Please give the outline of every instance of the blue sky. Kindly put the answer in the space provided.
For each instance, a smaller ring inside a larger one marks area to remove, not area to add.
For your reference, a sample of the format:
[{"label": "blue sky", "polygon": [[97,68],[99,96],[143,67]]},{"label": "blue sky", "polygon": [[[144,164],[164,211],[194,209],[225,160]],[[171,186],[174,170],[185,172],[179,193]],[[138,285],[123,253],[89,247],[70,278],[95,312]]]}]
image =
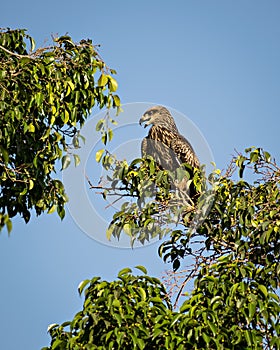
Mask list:
[{"label": "blue sky", "polygon": [[[130,1],[52,1],[44,2],[15,0],[1,4],[0,27],[25,28],[41,47],[52,33],[61,35],[68,33],[77,41],[84,38],[92,38],[94,43],[101,45],[100,53],[106,62],[118,71],[119,93],[123,103],[142,102],[165,105],[186,115],[202,133],[210,146],[218,168],[225,168],[235,148],[240,151],[251,145],[263,147],[280,161],[279,141],[280,93],[280,5],[279,1],[241,0],[220,0]],[[23,349],[38,349],[49,344],[47,326],[52,323],[59,323],[73,318],[74,314],[81,309],[82,301],[77,292],[77,286],[81,280],[97,276],[107,279],[113,279],[121,268],[141,264],[147,267],[150,274],[161,277],[169,267],[163,264],[157,255],[157,244],[137,249],[119,249],[100,244],[83,233],[69,213],[62,223],[55,215],[46,215],[34,219],[27,225],[17,218],[10,237],[3,231],[0,236],[1,289],[0,296],[0,336],[1,348],[8,350]],[[89,222],[95,230],[102,234],[104,230],[89,216]],[[134,139],[143,137],[144,130],[133,128]],[[131,123],[136,123],[140,116],[132,115]],[[184,130],[185,124],[179,121],[179,130]]]}]

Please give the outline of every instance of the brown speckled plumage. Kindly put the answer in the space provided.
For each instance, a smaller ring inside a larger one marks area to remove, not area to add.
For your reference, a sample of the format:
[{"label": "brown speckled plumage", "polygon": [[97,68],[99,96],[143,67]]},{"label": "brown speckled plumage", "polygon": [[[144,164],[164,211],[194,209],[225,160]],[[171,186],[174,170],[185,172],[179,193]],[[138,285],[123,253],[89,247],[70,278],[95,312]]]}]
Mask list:
[{"label": "brown speckled plumage", "polygon": [[151,155],[162,168],[169,170],[174,170],[179,167],[181,163],[186,163],[195,168],[199,168],[199,161],[190,143],[186,139],[185,137],[180,134],[173,118],[169,111],[164,106],[154,106],[145,112],[140,120],[140,124],[145,123],[145,126],[152,125],[147,137],[142,142],[141,148],[142,156]]}]

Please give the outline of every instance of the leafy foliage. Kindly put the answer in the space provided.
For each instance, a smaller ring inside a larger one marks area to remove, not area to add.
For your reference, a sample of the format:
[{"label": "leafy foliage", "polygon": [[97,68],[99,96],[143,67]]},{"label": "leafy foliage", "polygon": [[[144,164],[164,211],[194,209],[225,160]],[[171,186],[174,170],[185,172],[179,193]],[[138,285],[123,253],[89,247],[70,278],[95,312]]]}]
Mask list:
[{"label": "leafy foliage", "polygon": [[[112,172],[106,177],[106,182],[111,185],[103,187],[102,183],[97,187],[103,189],[102,195],[105,200],[110,196],[114,197],[116,202],[121,200],[122,204],[120,209],[114,215],[107,230],[107,235],[108,239],[115,238],[119,239],[122,232],[130,236],[132,246],[135,241],[139,241],[143,244],[147,241],[156,237],[162,238],[173,231],[171,229],[182,223],[189,222],[195,209],[197,217],[199,205],[199,212],[203,211],[209,201],[212,190],[206,190],[206,184],[204,175],[202,169],[192,169],[189,165],[184,164],[174,172],[162,169],[151,157],[135,159],[129,164],[125,161],[120,161],[113,159],[112,155],[105,156],[110,159],[110,164],[104,167]],[[188,184],[194,183],[197,191],[197,198],[191,198],[184,192],[179,189],[180,182],[188,178]],[[193,173],[193,178],[190,180],[190,173]],[[200,196],[203,189],[205,194]]]},{"label": "leafy foliage", "polygon": [[[163,243],[159,253],[165,256],[165,260],[170,257],[172,262],[189,255],[193,240],[200,241],[203,245],[199,252],[202,260],[210,260],[233,252],[233,258],[244,262],[250,261],[259,266],[268,266],[273,262],[279,264],[280,242],[280,211],[279,207],[280,195],[279,191],[280,169],[271,159],[270,155],[261,149],[251,148],[246,150],[246,155],[239,155],[234,158],[226,174],[219,177],[215,184],[215,199],[210,212],[205,218],[203,224],[197,226],[195,231],[186,227],[182,230],[177,230],[171,235],[171,239]],[[252,182],[246,181],[243,177],[245,169]],[[275,279],[280,269],[280,265],[275,265]],[[241,177],[235,182],[233,177],[238,175]],[[202,255],[203,251],[207,254]]]},{"label": "leafy foliage", "polygon": [[[243,349],[247,348],[262,349],[278,349],[280,345],[279,340],[279,297],[264,286],[252,280],[252,265],[244,267],[242,263],[232,262],[232,256],[228,256],[209,269],[205,267],[197,278],[195,288],[191,296],[184,302],[179,311],[172,310],[171,304],[164,287],[158,279],[147,276],[133,276],[129,268],[124,269],[119,273],[117,281],[109,282],[95,278],[81,282],[79,289],[80,294],[87,285],[83,310],[75,315],[72,321],[63,323],[62,325],[54,324],[49,327],[49,331],[52,338],[51,345],[41,350],[78,349],[199,349]],[[145,268],[138,266],[142,271],[146,273]]]},{"label": "leafy foliage", "polygon": [[[0,184],[1,188],[0,207],[0,228],[6,225],[10,232],[12,225],[10,219],[20,213],[26,222],[30,220],[31,208],[39,215],[45,211],[52,212],[56,211],[62,219],[65,213],[64,205],[67,200],[63,185],[59,180],[53,177],[57,160],[61,160],[63,170],[69,165],[72,155],[77,166],[79,162],[78,156],[72,153],[73,149],[77,148],[82,137],[79,131],[94,106],[109,108],[113,107],[120,108],[120,99],[115,93],[117,86],[117,81],[111,76],[116,72],[107,67],[99,55],[91,40],[82,40],[76,45],[69,36],[54,38],[52,45],[44,48],[39,48],[35,51],[35,41],[21,29],[13,30],[3,28],[0,32],[0,137]],[[30,52],[27,51],[27,43],[30,43]],[[104,127],[101,132],[106,135]]]},{"label": "leafy foliage", "polygon": [[[189,271],[181,285],[173,308],[171,304],[171,300],[161,282],[146,275],[145,269],[141,266],[144,276],[133,276],[130,269],[125,269],[120,272],[118,281],[108,282],[95,278],[91,281],[84,281],[80,286],[80,292],[89,284],[85,292],[85,301],[83,310],[74,317],[73,321],[60,325],[54,325],[49,329],[52,339],[51,346],[45,349],[221,349],[280,349],[280,308],[279,287],[280,283],[279,238],[280,215],[279,204],[279,188],[280,170],[268,153],[258,148],[248,148],[244,155],[238,154],[232,161],[225,174],[221,174],[218,170],[209,177],[215,187],[213,204],[201,221],[197,220],[197,225],[191,225],[189,219],[195,219],[195,210],[189,212],[188,219],[181,221],[177,229],[172,231],[169,239],[162,244],[159,253],[164,259],[173,263],[174,270],[179,269],[181,263],[186,257],[193,258]],[[156,181],[156,175],[159,171],[151,159],[145,160],[136,160],[130,164],[120,163],[113,176],[110,190],[126,191],[130,195],[141,199],[140,191],[150,191],[149,179]],[[161,196],[158,203],[170,200],[169,191],[164,192],[165,185],[159,181],[158,188],[149,194],[155,198]],[[186,295],[178,311],[175,308],[184,288],[191,279],[194,279],[194,286],[190,295]],[[128,213],[129,203],[123,210],[124,217]],[[165,212],[159,206],[155,208],[164,216]],[[143,220],[150,214],[143,213]]]},{"label": "leafy foliage", "polygon": [[[124,349],[142,349],[147,348],[148,343],[150,349],[158,349],[167,347],[174,350],[174,346],[168,347],[172,340],[167,341],[164,333],[168,331],[167,325],[172,321],[177,322],[171,310],[171,305],[168,299],[163,285],[155,278],[150,277],[146,275],[140,276],[133,276],[129,268],[121,270],[116,281],[110,282],[102,281],[98,278],[82,282],[79,287],[80,294],[87,284],[89,285],[85,291],[85,300],[83,310],[77,314],[72,321],[60,326],[56,324],[51,326],[49,330],[52,337],[52,342],[50,347],[44,349]],[[138,268],[146,274],[146,269],[140,266]]]}]

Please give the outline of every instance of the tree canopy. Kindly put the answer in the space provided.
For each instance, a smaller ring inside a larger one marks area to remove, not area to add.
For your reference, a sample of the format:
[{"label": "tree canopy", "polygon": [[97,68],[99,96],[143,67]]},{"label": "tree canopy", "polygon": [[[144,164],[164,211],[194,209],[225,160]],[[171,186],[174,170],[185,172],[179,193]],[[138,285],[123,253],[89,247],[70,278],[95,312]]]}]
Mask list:
[{"label": "tree canopy", "polygon": [[[84,291],[85,299],[83,310],[76,315],[73,320],[60,325],[54,324],[49,329],[52,341],[49,349],[186,349],[280,349],[280,324],[279,283],[280,261],[279,256],[280,196],[279,189],[280,169],[272,159],[269,153],[259,148],[252,147],[234,157],[224,174],[217,170],[210,176],[215,188],[212,205],[200,223],[194,226],[191,217],[196,218],[196,210],[190,211],[187,220],[181,221],[177,229],[171,232],[161,245],[159,253],[164,259],[173,263],[174,270],[179,269],[185,258],[193,258],[185,275],[175,298],[175,305],[172,305],[172,297],[162,282],[147,275],[145,268],[138,267],[144,275],[133,275],[129,268],[121,271],[117,281],[109,282],[96,279],[83,281],[79,287],[79,292]],[[127,169],[133,169],[134,175],[138,180],[128,182],[131,178],[129,170],[120,176],[115,173],[115,181],[126,179],[131,195],[141,197],[136,190],[143,181],[143,185],[147,190],[144,173],[155,182],[157,177],[150,177],[150,167],[143,167],[143,163],[151,165],[151,160],[138,160],[129,165]],[[190,295],[184,294],[184,288],[194,279],[194,286]],[[122,221],[119,234],[128,232],[125,226],[128,222]],[[129,209],[130,205],[128,202],[122,210],[124,215]],[[158,195],[165,185],[161,184],[154,194]],[[155,215],[155,211],[148,213],[144,211],[142,216]],[[162,216],[166,215],[166,211],[157,206]],[[205,200],[209,203],[209,196],[204,196]],[[142,164],[137,169],[134,164]],[[122,187],[125,192],[129,189]],[[159,231],[165,228],[160,226]]]},{"label": "tree canopy", "polygon": [[[82,40],[75,44],[69,36],[54,37],[50,46],[35,49],[35,41],[22,29],[0,29],[0,59],[1,63],[0,74],[0,180],[1,191],[0,204],[0,228],[6,225],[10,232],[12,227],[11,218],[19,214],[28,223],[33,208],[38,216],[45,211],[51,213],[56,211],[61,218],[65,216],[64,206],[67,200],[62,182],[55,177],[55,171],[58,167],[57,161],[61,159],[63,169],[68,166],[72,155],[76,164],[80,163],[78,157],[73,153],[73,149],[77,148],[81,139],[80,130],[94,106],[101,108],[120,107],[120,98],[115,94],[118,84],[112,76],[116,71],[107,67],[91,40]],[[108,135],[102,128],[104,138]]]}]

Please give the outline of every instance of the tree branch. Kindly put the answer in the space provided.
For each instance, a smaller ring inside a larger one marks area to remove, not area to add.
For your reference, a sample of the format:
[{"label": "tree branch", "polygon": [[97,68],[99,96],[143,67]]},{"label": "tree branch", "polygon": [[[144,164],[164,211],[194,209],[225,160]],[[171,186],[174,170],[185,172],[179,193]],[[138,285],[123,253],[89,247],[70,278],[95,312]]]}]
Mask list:
[{"label": "tree branch", "polygon": [[0,45],[0,49],[1,49],[6,52],[10,54],[11,55],[13,55],[20,58],[28,58],[33,59],[31,56],[27,55],[23,55],[15,53],[11,51]]}]

